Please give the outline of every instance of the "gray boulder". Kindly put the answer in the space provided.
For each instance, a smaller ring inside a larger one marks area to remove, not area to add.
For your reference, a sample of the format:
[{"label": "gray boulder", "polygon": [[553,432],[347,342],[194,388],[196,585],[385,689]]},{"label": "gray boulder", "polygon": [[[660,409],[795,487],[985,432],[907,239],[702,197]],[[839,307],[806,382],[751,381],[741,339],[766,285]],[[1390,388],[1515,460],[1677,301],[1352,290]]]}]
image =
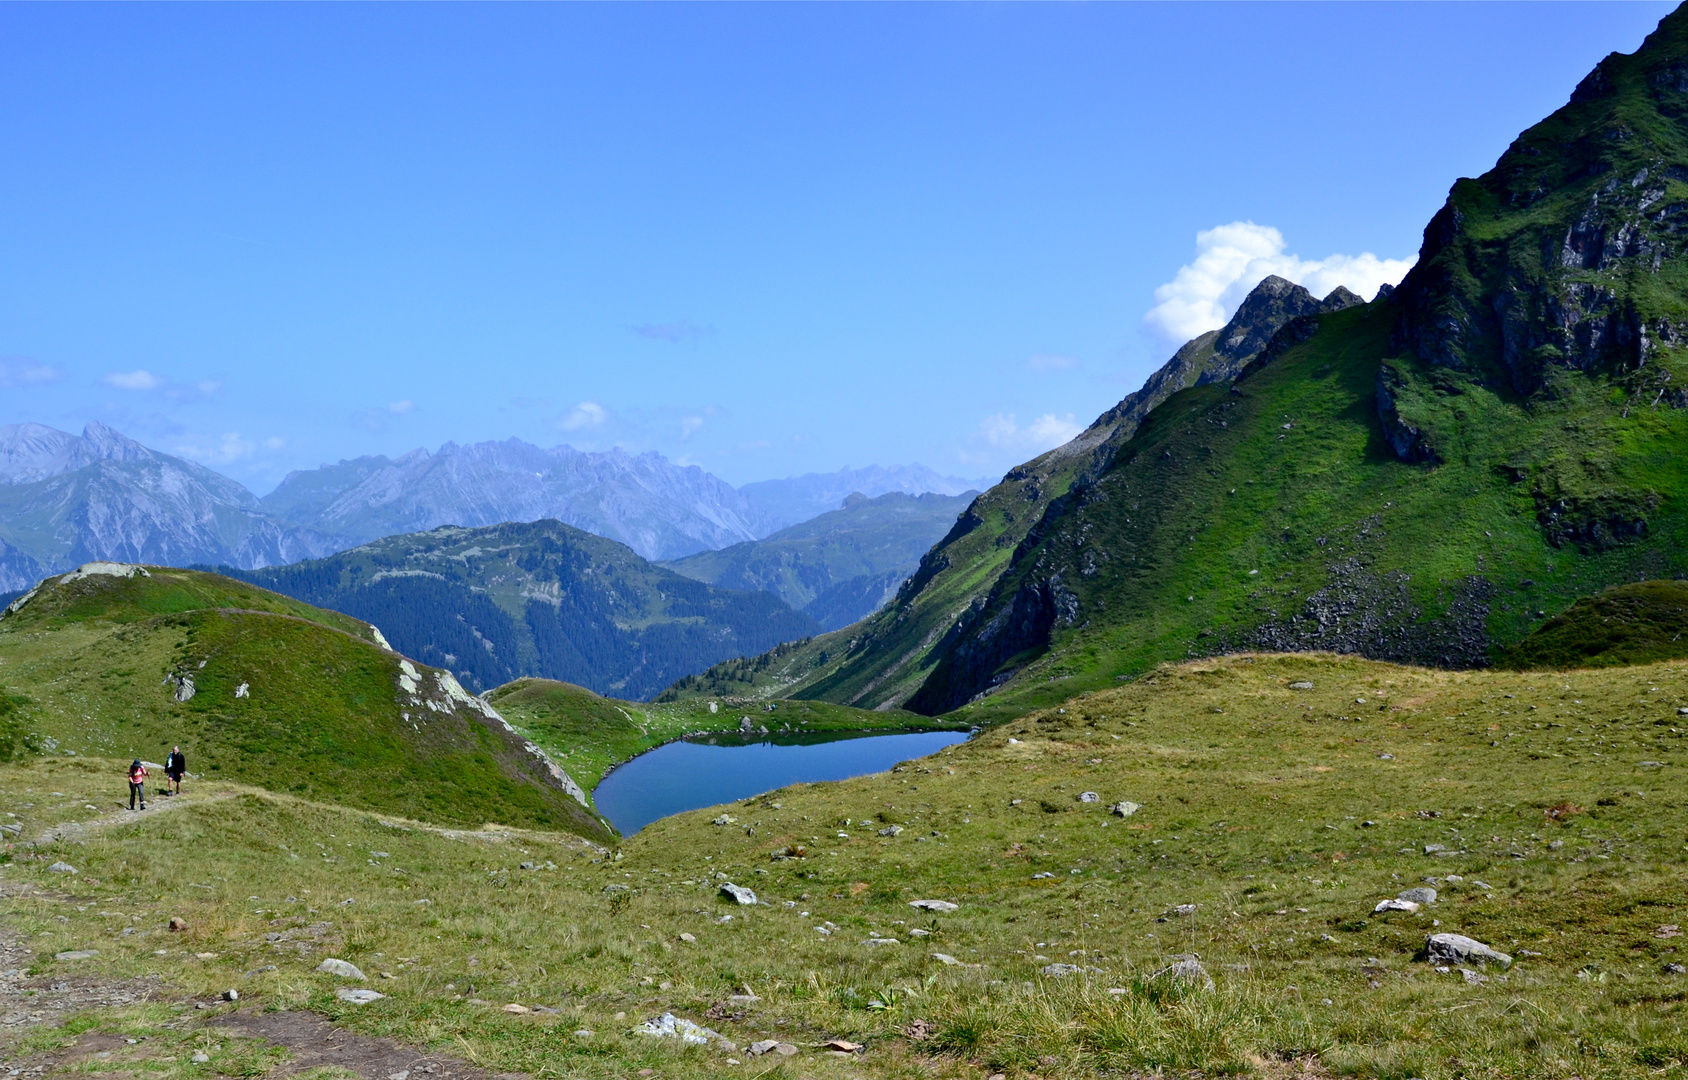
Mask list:
[{"label": "gray boulder", "polygon": [[755,893],[750,889],[728,882],[721,885],[719,890],[722,895],[733,900],[738,904],[744,906],[752,906],[758,904],[758,899]]},{"label": "gray boulder", "polygon": [[1132,815],[1142,808],[1141,805],[1130,801],[1121,801],[1114,804],[1110,807],[1110,812],[1115,816],[1122,818],[1128,817]]},{"label": "gray boulder", "polygon": [[1454,933],[1440,933],[1429,936],[1426,947],[1427,958],[1430,963],[1449,965],[1455,964],[1496,963],[1502,966],[1510,966],[1513,959],[1509,954],[1502,953],[1474,939]]},{"label": "gray boulder", "polygon": [[1436,902],[1438,895],[1436,888],[1426,887],[1415,887],[1404,890],[1397,894],[1397,899],[1422,905]]},{"label": "gray boulder", "polygon": [[958,909],[959,905],[955,903],[942,900],[930,899],[910,901],[909,906],[940,913],[952,912]]},{"label": "gray boulder", "polygon": [[1397,898],[1381,900],[1373,909],[1375,915],[1390,912],[1416,913],[1420,907],[1420,903],[1410,900]]},{"label": "gray boulder", "polygon": [[48,872],[77,874],[79,871],[71,865],[62,861],[58,861],[48,867]]},{"label": "gray boulder", "polygon": [[344,978],[365,981],[367,976],[356,966],[342,959],[334,958],[327,958],[320,963],[315,970],[321,973],[325,973]]},{"label": "gray boulder", "polygon": [[1099,793],[1091,791],[1080,792],[1077,798],[1080,803],[1096,803],[1101,801],[1101,797]]}]

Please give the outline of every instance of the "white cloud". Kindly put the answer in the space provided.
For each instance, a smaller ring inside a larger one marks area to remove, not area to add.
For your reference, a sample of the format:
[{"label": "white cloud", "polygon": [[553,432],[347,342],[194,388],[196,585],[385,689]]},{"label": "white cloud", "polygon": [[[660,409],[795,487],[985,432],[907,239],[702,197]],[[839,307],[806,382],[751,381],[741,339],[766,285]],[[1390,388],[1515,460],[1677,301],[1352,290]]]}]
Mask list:
[{"label": "white cloud", "polygon": [[559,428],[566,431],[582,430],[603,425],[607,418],[607,410],[596,401],[583,401],[556,423]]},{"label": "white cloud", "polygon": [[680,437],[682,441],[686,441],[705,425],[705,417],[697,415],[682,416],[680,423]]},{"label": "white cloud", "polygon": [[286,441],[285,437],[274,436],[264,439],[263,445],[266,449],[275,450],[281,449],[286,445]]},{"label": "white cloud", "polygon": [[196,441],[179,445],[175,448],[178,455],[203,464],[227,464],[250,457],[256,449],[256,445],[236,432],[229,432],[208,441]]},{"label": "white cloud", "polygon": [[1041,453],[1067,442],[1084,430],[1071,413],[1061,418],[1050,412],[1035,418],[1022,427],[1017,421],[1016,415],[998,413],[986,418],[981,425],[980,432],[993,447],[1020,452]]},{"label": "white cloud", "polygon": [[9,388],[17,386],[37,386],[58,382],[64,378],[64,372],[52,366],[22,359],[0,359],[0,388]]},{"label": "white cloud", "polygon": [[1155,305],[1144,318],[1150,330],[1175,345],[1224,325],[1250,291],[1263,279],[1272,273],[1303,286],[1320,298],[1341,285],[1370,300],[1382,284],[1397,284],[1417,259],[1383,259],[1369,252],[1355,256],[1336,254],[1310,261],[1284,252],[1286,242],[1278,229],[1241,220],[1197,233],[1197,257],[1177,271],[1173,280],[1155,289]]},{"label": "white cloud", "polygon": [[396,415],[404,415],[415,411],[417,405],[412,401],[407,399],[391,402],[387,407],[389,412]]},{"label": "white cloud", "polygon": [[163,379],[143,369],[138,369],[132,372],[108,374],[104,379],[107,384],[118,389],[137,391],[153,390],[165,384]]},{"label": "white cloud", "polygon": [[1040,354],[1030,357],[1025,364],[1029,369],[1041,372],[1073,369],[1079,366],[1079,361],[1075,358],[1057,354]]}]

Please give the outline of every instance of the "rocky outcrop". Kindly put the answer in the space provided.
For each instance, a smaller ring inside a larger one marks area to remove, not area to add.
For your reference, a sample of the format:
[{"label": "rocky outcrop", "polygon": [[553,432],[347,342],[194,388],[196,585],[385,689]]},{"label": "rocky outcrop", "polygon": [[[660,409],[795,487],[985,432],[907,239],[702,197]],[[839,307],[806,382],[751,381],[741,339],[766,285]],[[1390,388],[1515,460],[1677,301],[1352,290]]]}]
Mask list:
[{"label": "rocky outcrop", "polygon": [[1376,387],[1376,407],[1386,441],[1399,459],[1409,463],[1438,463],[1440,459],[1430,439],[1417,422],[1403,414],[1399,400],[1408,380],[1395,365],[1385,362],[1380,364]]}]

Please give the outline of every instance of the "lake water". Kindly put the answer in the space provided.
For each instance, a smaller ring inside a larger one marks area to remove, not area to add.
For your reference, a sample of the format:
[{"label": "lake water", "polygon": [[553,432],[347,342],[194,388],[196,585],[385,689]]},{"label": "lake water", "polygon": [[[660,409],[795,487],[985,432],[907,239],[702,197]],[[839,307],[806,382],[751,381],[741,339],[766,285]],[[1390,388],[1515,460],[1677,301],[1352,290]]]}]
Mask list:
[{"label": "lake water", "polygon": [[833,736],[791,736],[746,743],[726,736],[669,743],[636,757],[607,774],[592,793],[597,809],[624,835],[631,835],[659,818],[690,810],[743,799],[795,783],[838,780],[884,771],[900,762],[921,757],[969,738],[967,732],[937,731]]}]

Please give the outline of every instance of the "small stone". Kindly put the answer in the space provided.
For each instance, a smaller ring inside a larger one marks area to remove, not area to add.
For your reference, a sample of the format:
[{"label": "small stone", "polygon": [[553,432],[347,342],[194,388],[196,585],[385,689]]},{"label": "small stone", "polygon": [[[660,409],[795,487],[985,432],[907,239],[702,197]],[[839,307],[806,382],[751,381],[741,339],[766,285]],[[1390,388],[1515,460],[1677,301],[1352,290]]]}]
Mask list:
[{"label": "small stone", "polygon": [[336,997],[351,1004],[360,1005],[371,1003],[387,996],[373,990],[361,988],[349,988],[341,987],[336,990]]},{"label": "small stone", "polygon": [[719,890],[720,894],[733,900],[741,906],[752,906],[758,903],[757,897],[753,890],[728,882],[722,884]]},{"label": "small stone", "polygon": [[900,944],[899,939],[883,937],[873,937],[863,943],[868,946],[896,946]]},{"label": "small stone", "polygon": [[1310,690],[1314,689],[1314,683],[1310,681],[1302,680],[1289,683],[1288,688],[1295,690]]},{"label": "small stone", "polygon": [[1430,843],[1423,845],[1423,854],[1430,855],[1439,853],[1447,850],[1446,846],[1438,843]]},{"label": "small stone", "polygon": [[911,937],[927,937],[931,935],[931,931],[920,928],[911,928],[908,932]]},{"label": "small stone", "polygon": [[1194,915],[1197,910],[1197,905],[1193,904],[1180,904],[1170,909],[1170,914],[1180,917],[1186,917]]},{"label": "small stone", "polygon": [[1174,963],[1155,973],[1150,978],[1167,978],[1175,982],[1199,986],[1210,991],[1214,988],[1214,982],[1194,954],[1180,954],[1174,957]]},{"label": "small stone", "polygon": [[909,902],[909,906],[940,913],[952,912],[958,909],[959,905],[948,901],[933,899],[924,899]]},{"label": "small stone", "polygon": [[1417,902],[1399,899],[1386,899],[1379,902],[1373,909],[1374,913],[1398,912],[1415,913],[1419,911],[1420,906]]},{"label": "small stone", "polygon": [[366,980],[365,974],[356,966],[342,959],[334,958],[329,958],[322,961],[315,969],[318,973],[325,973],[344,978],[362,981]]},{"label": "small stone", "polygon": [[54,959],[61,961],[72,961],[88,959],[98,956],[99,954],[97,950],[74,950],[56,953]]},{"label": "small stone", "polygon": [[208,1063],[210,1059],[209,1055],[201,1051],[202,1052],[195,1052],[191,1058],[192,1063],[201,1064]]},{"label": "small stone", "polygon": [[1404,890],[1397,894],[1397,899],[1421,905],[1435,903],[1438,896],[1437,889],[1430,887],[1415,887]]},{"label": "small stone", "polygon": [[1432,964],[1454,965],[1464,963],[1497,963],[1503,966],[1511,966],[1512,956],[1497,951],[1474,939],[1454,933],[1437,933],[1428,938],[1426,948],[1427,960]]},{"label": "small stone", "polygon": [[1122,818],[1128,817],[1134,814],[1142,808],[1141,805],[1130,801],[1121,801],[1114,804],[1110,807],[1110,811],[1114,816]]},{"label": "small stone", "polygon": [[62,861],[57,861],[48,867],[48,872],[77,874],[79,871],[71,865]]},{"label": "small stone", "polygon": [[724,814],[712,819],[712,824],[719,826],[726,826],[736,823],[736,818],[729,815]]},{"label": "small stone", "polygon": [[594,1036],[594,1032],[589,1029],[579,1029],[574,1032],[575,1037],[583,1039],[588,1039]]},{"label": "small stone", "polygon": [[1051,963],[1041,968],[1041,974],[1046,977],[1059,978],[1078,973],[1082,971],[1081,966],[1065,963]]},{"label": "small stone", "polygon": [[760,1056],[773,1051],[775,1047],[779,1045],[778,1040],[768,1039],[764,1039],[751,1044],[746,1048],[748,1053],[753,1056]]},{"label": "small stone", "polygon": [[697,939],[694,935],[688,932],[683,932],[678,935],[678,940],[685,943],[691,944],[695,944]]},{"label": "small stone", "polygon": [[1675,975],[1688,974],[1688,967],[1678,963],[1668,963],[1661,968],[1663,973],[1669,975]]},{"label": "small stone", "polygon": [[890,825],[878,831],[878,835],[885,837],[894,837],[898,835],[903,831],[903,827],[899,825]]},{"label": "small stone", "polygon": [[526,1014],[532,1012],[529,1008],[518,1003],[510,1003],[503,1006],[503,1012],[511,1014]]},{"label": "small stone", "polygon": [[647,1021],[638,1026],[635,1031],[642,1034],[659,1037],[677,1038],[686,1043],[703,1045],[707,1045],[711,1039],[720,1039],[719,1034],[692,1021],[677,1017],[671,1013],[665,1013],[660,1016]]},{"label": "small stone", "polygon": [[1099,793],[1092,791],[1083,791],[1077,796],[1077,800],[1082,803],[1097,803],[1101,801],[1101,797]]},{"label": "small stone", "polygon": [[1473,970],[1465,969],[1461,969],[1461,973],[1467,985],[1478,985],[1488,981],[1487,976]]},{"label": "small stone", "polygon": [[239,1000],[240,996],[237,989],[231,988],[223,992],[221,996],[224,1001],[234,1002]]},{"label": "small stone", "polygon": [[186,931],[190,925],[183,919],[179,917],[174,917],[169,920],[168,926],[168,930],[174,932]]},{"label": "small stone", "polygon": [[823,1048],[828,1050],[845,1053],[854,1053],[865,1049],[862,1044],[839,1038],[831,1040],[823,1044]]}]

